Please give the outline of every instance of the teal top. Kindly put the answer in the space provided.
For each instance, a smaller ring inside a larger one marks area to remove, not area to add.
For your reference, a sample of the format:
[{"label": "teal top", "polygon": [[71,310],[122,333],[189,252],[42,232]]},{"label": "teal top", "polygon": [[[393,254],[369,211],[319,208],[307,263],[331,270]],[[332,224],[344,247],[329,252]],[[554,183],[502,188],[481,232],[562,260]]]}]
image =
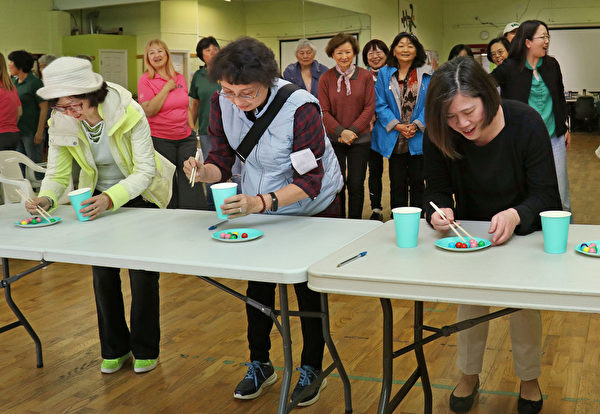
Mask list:
[{"label": "teal top", "polygon": [[40,111],[39,104],[44,101],[36,94],[37,90],[43,86],[42,81],[30,72],[25,79],[21,82],[19,82],[17,77],[13,77],[13,82],[16,87],[22,106],[23,113],[19,120],[17,125],[22,134],[30,136],[34,136],[37,131],[39,120]]},{"label": "teal top", "polygon": [[[542,78],[538,72],[539,79],[532,75],[532,81],[528,104],[540,114],[546,126],[548,133],[551,138],[555,137],[555,131],[556,125],[553,110],[552,98],[548,89]],[[543,58],[540,58],[536,66],[536,69],[542,65]],[[528,69],[533,70],[529,62],[525,62]]]},{"label": "teal top", "polygon": [[195,73],[192,80],[189,93],[189,97],[199,100],[198,113],[198,131],[199,135],[207,135],[207,129],[209,121],[210,105],[210,99],[214,92],[219,90],[220,88],[218,84],[209,80],[206,66],[201,66]]}]

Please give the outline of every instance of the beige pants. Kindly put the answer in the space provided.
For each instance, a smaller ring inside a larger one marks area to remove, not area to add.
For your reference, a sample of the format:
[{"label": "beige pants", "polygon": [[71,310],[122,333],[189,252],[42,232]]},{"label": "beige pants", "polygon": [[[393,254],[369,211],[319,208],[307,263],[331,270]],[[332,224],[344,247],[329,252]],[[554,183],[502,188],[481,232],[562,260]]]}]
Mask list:
[{"label": "beige pants", "polygon": [[[533,380],[539,377],[541,372],[541,357],[542,327],[540,310],[522,310],[509,315],[513,358],[515,374],[523,381]],[[489,323],[485,322],[458,333],[458,354],[457,365],[464,374],[470,375],[479,374],[482,370],[484,354],[488,332]],[[470,305],[458,305],[457,321],[469,319],[484,315],[489,313],[489,307]]]}]

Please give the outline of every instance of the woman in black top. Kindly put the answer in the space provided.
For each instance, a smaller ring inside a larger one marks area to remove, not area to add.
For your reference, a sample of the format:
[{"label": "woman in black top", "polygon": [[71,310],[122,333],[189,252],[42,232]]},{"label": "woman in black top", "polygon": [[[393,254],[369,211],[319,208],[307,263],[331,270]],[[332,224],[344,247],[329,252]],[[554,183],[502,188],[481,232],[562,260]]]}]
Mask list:
[{"label": "woman in black top", "polygon": [[502,97],[506,99],[514,99],[530,105],[541,115],[549,134],[552,146],[554,160],[563,210],[571,211],[566,158],[566,151],[569,145],[570,137],[567,125],[567,106],[564,94],[564,87],[560,67],[556,59],[547,55],[550,39],[547,25],[543,22],[538,20],[529,20],[522,23],[519,27],[516,35],[511,44],[508,58],[491,73],[500,87]]},{"label": "woman in black top", "polygon": [[[541,118],[531,107],[515,101],[501,101],[493,82],[477,62],[467,57],[458,57],[441,66],[432,77],[426,102],[426,120],[427,128],[424,144],[425,206],[427,219],[437,231],[447,232],[450,224],[429,206],[429,201],[434,201],[444,212],[448,219],[489,220],[492,244],[497,246],[509,241],[513,234],[527,234],[540,228],[539,212],[561,208],[548,133]],[[511,315],[510,321],[515,373],[521,378],[521,390],[519,400],[519,413],[538,413],[543,405],[537,379],[541,371],[541,318],[538,310],[522,310]],[[458,334],[458,365],[464,375],[450,397],[450,408],[456,412],[469,412],[477,391],[487,336],[488,324],[484,323]],[[459,305],[457,319],[463,320],[489,313],[487,306]]]}]

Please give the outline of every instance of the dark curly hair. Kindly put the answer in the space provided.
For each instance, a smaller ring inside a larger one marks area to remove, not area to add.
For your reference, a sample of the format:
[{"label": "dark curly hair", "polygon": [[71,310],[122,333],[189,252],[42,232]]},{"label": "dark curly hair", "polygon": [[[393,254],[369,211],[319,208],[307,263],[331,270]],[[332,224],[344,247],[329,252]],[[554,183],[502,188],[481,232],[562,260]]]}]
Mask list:
[{"label": "dark curly hair", "polygon": [[415,47],[417,52],[410,69],[420,67],[424,65],[427,59],[424,47],[423,46],[415,35],[411,33],[405,32],[400,32],[394,39],[392,43],[386,60],[386,64],[391,67],[395,67],[398,68],[398,62],[394,54],[394,49],[403,38],[408,38]]},{"label": "dark curly hair", "polygon": [[14,66],[18,69],[23,71],[23,72],[27,73],[31,72],[35,61],[33,56],[28,52],[24,50],[19,50],[11,52],[8,56],[8,59],[13,62]]},{"label": "dark curly hair", "polygon": [[376,48],[381,50],[387,56],[389,52],[389,50],[386,44],[381,40],[377,39],[373,39],[364,45],[362,52],[362,56],[363,62],[365,66],[369,66],[367,57],[368,54],[371,50]]},{"label": "dark curly hair", "polygon": [[203,55],[203,50],[208,48],[212,45],[216,47],[216,48],[220,48],[220,47],[216,39],[212,36],[208,36],[203,38],[197,43],[196,50],[197,57],[204,62]]},{"label": "dark curly hair", "polygon": [[215,56],[209,69],[209,78],[215,82],[223,80],[234,85],[249,84],[257,82],[262,85],[270,87],[274,85],[275,81],[280,75],[279,69],[273,53],[265,44],[256,39],[249,37],[240,37],[226,46]]},{"label": "dark curly hair", "polygon": [[[72,97],[84,100],[88,100],[90,107],[96,107],[105,100],[108,93],[108,87],[105,81],[102,85],[98,90],[82,94],[77,95],[73,95]],[[56,106],[59,98],[55,98],[48,101],[50,107]]]}]

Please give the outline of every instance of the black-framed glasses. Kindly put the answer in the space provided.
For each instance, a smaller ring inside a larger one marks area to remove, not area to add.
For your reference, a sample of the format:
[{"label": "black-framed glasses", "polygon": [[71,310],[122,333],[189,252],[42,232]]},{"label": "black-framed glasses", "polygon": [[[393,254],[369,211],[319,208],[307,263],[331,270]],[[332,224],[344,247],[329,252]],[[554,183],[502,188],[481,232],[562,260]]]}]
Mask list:
[{"label": "black-framed glasses", "polygon": [[81,111],[83,107],[83,103],[79,103],[77,104],[68,105],[62,106],[53,106],[52,109],[57,111],[63,113],[67,112],[69,110],[73,112]]},{"label": "black-framed glasses", "polygon": [[251,100],[257,98],[258,95],[261,89],[260,87],[259,87],[254,95],[235,95],[234,93],[230,92],[226,92],[222,90],[218,92],[219,95],[226,98],[233,100],[237,98],[237,99],[244,100]]}]

